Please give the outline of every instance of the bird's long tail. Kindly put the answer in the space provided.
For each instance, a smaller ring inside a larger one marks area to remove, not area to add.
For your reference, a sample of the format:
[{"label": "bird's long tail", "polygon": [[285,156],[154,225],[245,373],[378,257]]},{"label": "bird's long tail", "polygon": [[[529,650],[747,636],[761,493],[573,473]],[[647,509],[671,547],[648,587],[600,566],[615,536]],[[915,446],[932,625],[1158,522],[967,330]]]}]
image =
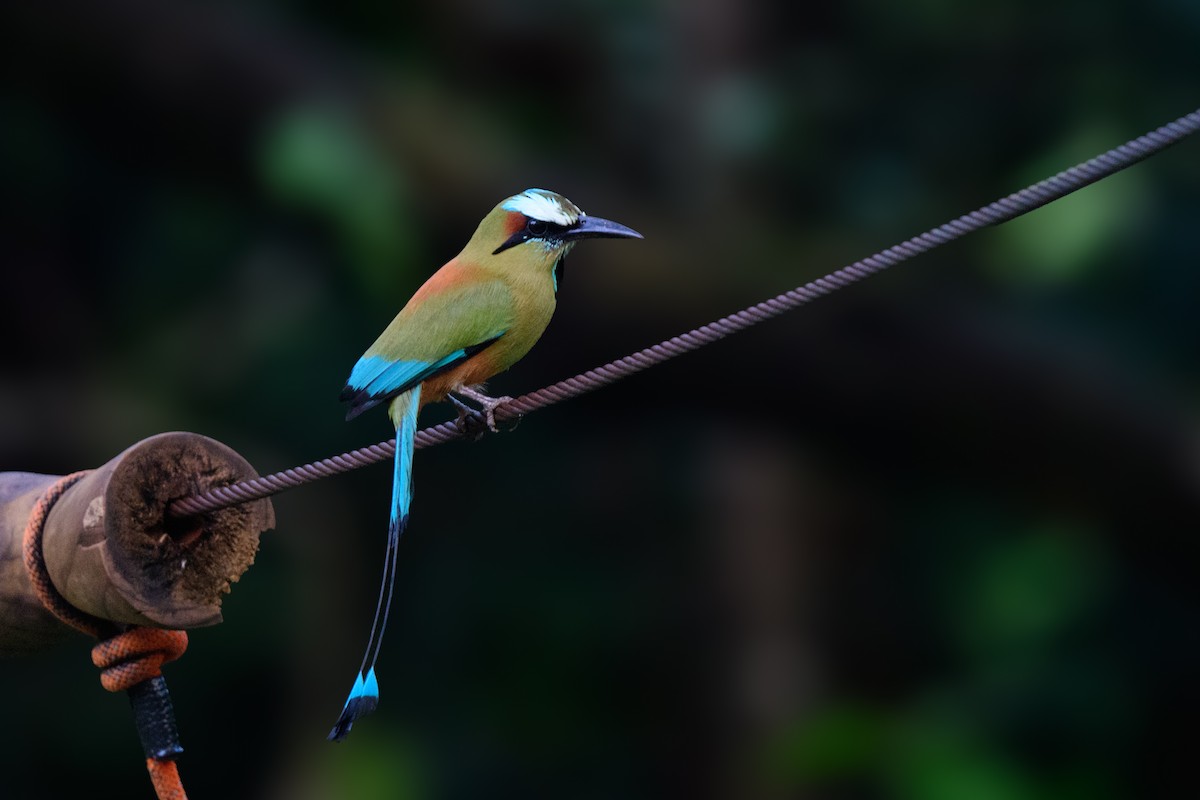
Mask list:
[{"label": "bird's long tail", "polygon": [[377,605],[368,642],[360,668],[340,716],[327,738],[331,741],[339,741],[349,733],[354,722],[375,710],[378,703],[378,685],[375,672],[375,664],[378,658],[392,600],[399,538],[407,524],[412,493],[412,462],[420,396],[420,385],[392,400],[389,412],[396,426],[396,446],[391,509],[384,566]]}]

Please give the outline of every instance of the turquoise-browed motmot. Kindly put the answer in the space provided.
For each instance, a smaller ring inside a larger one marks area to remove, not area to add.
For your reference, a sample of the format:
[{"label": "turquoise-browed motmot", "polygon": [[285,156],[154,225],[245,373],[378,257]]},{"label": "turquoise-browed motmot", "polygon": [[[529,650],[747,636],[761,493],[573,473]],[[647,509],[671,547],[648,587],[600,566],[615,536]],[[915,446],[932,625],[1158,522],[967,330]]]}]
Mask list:
[{"label": "turquoise-browed motmot", "polygon": [[414,295],[354,367],[340,398],[350,403],[347,419],[386,402],[397,433],[391,507],[383,578],[366,651],[355,682],[329,738],[336,741],[347,735],[356,720],[375,709],[379,699],[375,670],[393,592],[398,540],[407,523],[411,494],[411,470],[418,411],[425,404],[457,393],[481,403],[493,430],[495,402],[474,387],[513,365],[537,342],[552,317],[564,258],[579,239],[613,237],[641,238],[637,232],[615,222],[588,216],[562,195],[533,188],[503,201],[484,218],[462,252],[436,272]]}]

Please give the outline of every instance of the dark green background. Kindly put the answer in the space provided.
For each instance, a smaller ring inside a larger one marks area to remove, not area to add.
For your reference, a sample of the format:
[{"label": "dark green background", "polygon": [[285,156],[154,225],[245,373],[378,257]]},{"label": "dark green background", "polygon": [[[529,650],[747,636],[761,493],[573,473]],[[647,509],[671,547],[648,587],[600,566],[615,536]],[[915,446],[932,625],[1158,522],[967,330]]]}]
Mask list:
[{"label": "dark green background", "polygon": [[[388,506],[389,469],[380,466],[277,497],[278,526],[225,604],[225,624],[193,633],[191,652],[168,670],[187,752],[181,770],[193,798],[911,798],[915,800],[1154,797],[1194,778],[1199,417],[1200,141],[1186,143],[1028,218],[971,237],[782,319],[523,422],[517,433],[418,453],[412,527],[402,543],[397,600],[380,669],[382,707],[340,747],[324,743],[356,667],[374,600]],[[491,389],[517,395],[815,278],[1194,110],[1200,96],[1200,6],[1192,2],[700,2],[182,3],[5,2],[0,18],[1,469],[62,473],[100,464],[135,440],[165,430],[193,430],[226,441],[266,473],[388,437],[383,413],[346,425],[336,396],[353,362],[426,275],[458,251],[484,213],[507,194],[540,185],[645,233],[644,243],[587,243],[570,258],[556,318],[542,344]],[[79,636],[45,654],[1,664],[0,797],[150,796],[125,700],[102,692]]]}]

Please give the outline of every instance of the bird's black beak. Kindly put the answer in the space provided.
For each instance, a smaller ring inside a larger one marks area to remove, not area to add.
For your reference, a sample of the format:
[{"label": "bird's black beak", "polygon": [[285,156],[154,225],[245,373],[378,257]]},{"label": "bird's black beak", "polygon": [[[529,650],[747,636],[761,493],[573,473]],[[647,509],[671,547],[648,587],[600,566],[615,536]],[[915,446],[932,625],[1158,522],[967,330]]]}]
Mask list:
[{"label": "bird's black beak", "polygon": [[565,230],[560,236],[564,241],[573,241],[590,238],[643,238],[641,234],[628,227],[612,221],[597,217],[583,216],[577,224]]}]

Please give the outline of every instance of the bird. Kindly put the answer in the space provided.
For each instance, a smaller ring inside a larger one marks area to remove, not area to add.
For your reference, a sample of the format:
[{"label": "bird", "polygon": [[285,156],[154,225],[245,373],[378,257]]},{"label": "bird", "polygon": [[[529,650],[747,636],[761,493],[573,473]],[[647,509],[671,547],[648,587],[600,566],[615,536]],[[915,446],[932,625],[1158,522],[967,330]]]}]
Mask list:
[{"label": "bird", "polygon": [[396,433],[391,504],[383,573],[375,613],[362,663],[339,717],[327,739],[341,742],[358,719],[377,709],[379,690],[375,669],[392,600],[399,538],[407,525],[412,494],[412,463],[418,414],[423,405],[449,398],[464,413],[467,408],[455,395],[475,401],[485,413],[488,427],[496,431],[494,409],[509,398],[492,398],[482,392],[482,383],[518,362],[540,338],[554,314],[565,258],[579,240],[594,238],[643,238],[638,232],[619,223],[588,215],[561,194],[533,187],[503,200],[485,216],[462,251],[438,270],[418,290],[353,367],[339,399],[348,403],[347,421],[385,402]]}]

